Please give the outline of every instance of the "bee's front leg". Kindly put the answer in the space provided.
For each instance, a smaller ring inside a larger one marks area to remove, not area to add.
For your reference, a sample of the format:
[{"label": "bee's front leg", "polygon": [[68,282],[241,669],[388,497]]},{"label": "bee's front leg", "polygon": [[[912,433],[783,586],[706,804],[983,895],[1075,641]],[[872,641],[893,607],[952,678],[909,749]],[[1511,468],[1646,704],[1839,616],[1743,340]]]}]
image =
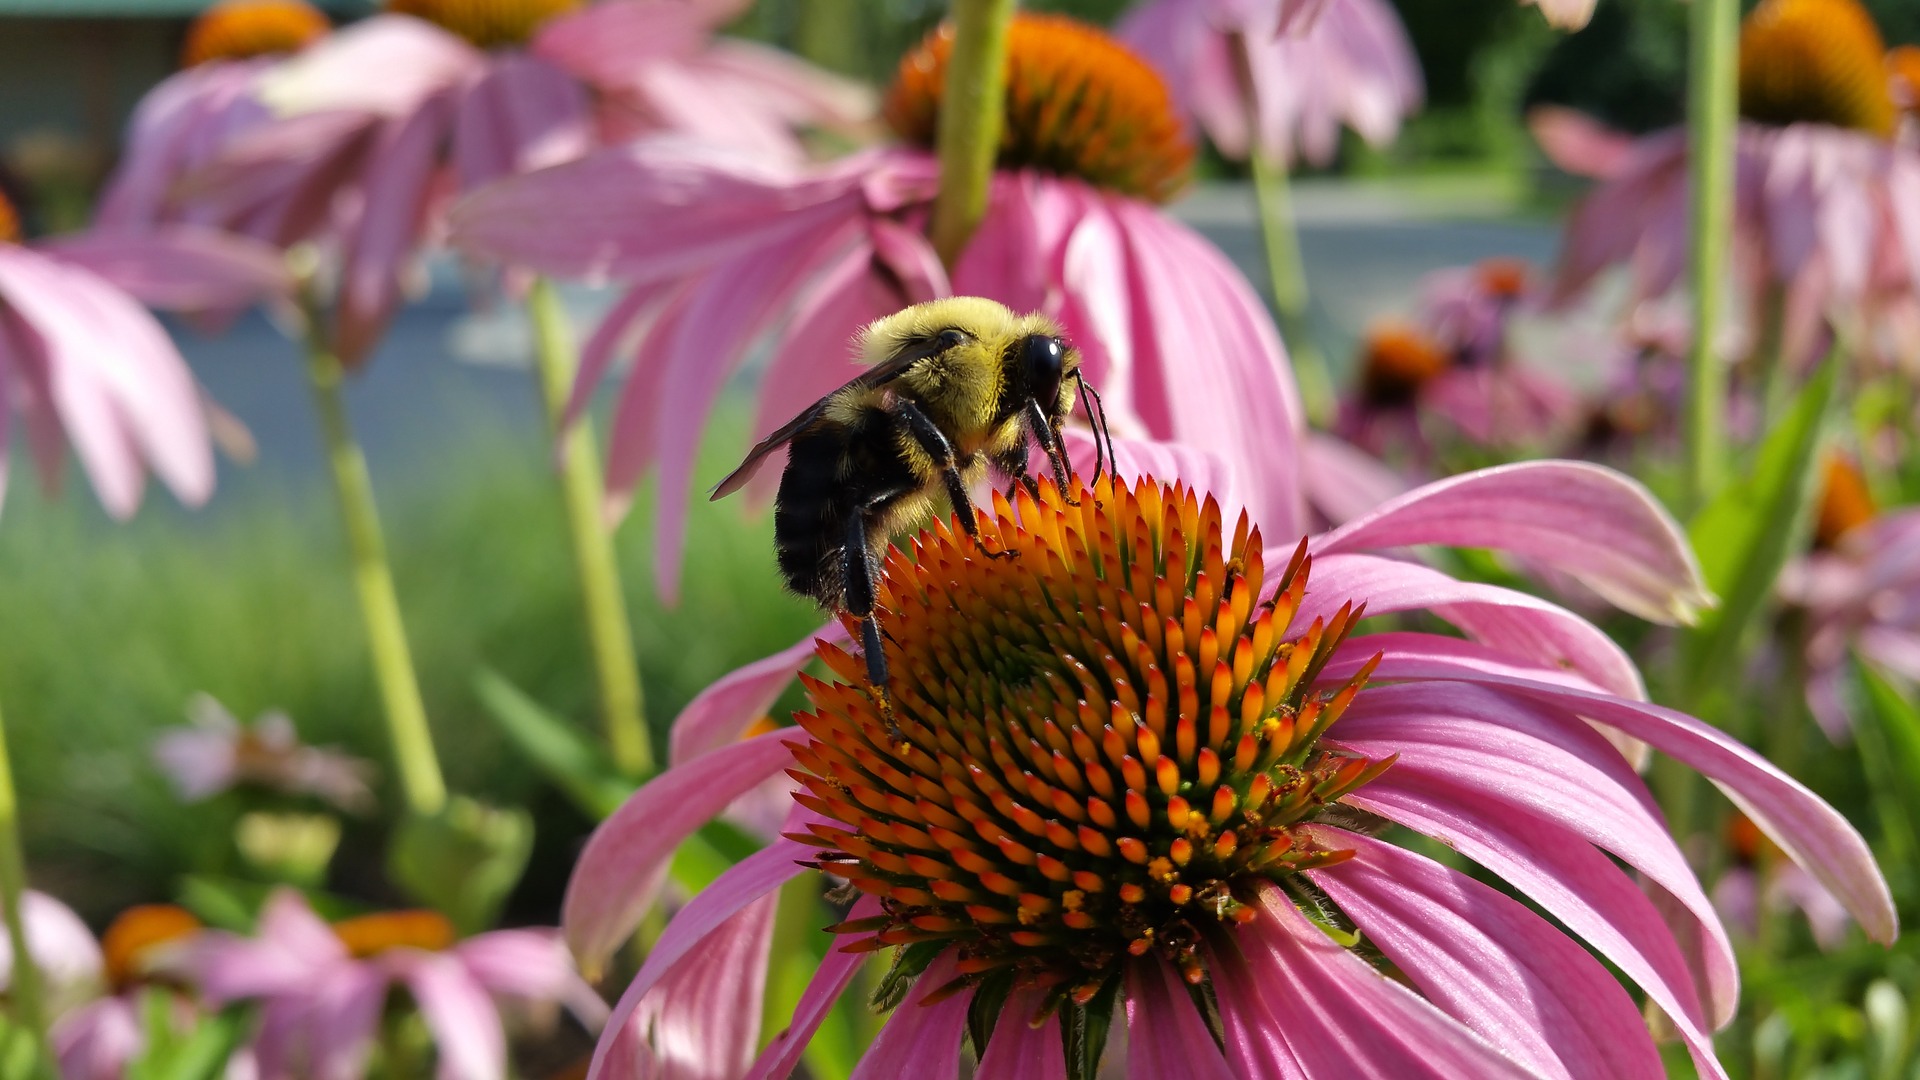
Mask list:
[{"label": "bee's front leg", "polygon": [[1059,432],[1050,422],[1038,401],[1029,399],[1027,407],[1027,422],[1048,457],[1055,482],[1063,501],[1069,506],[1078,506],[1080,502],[1069,487],[1071,464]]},{"label": "bee's front leg", "polygon": [[1018,552],[1009,550],[992,551],[986,548],[980,532],[973,505],[952,444],[934,423],[910,400],[898,397],[891,407],[913,438],[928,455],[941,474],[950,503],[964,530],[982,552],[990,558],[1009,558],[1018,556]]},{"label": "bee's front leg", "polygon": [[1037,481],[1029,472],[1030,452],[1029,440],[1023,435],[1013,448],[992,457],[993,464],[1005,475],[1013,479],[1017,486],[1008,490],[1008,497],[1012,497],[1017,489],[1023,488],[1036,503],[1040,502],[1041,494]]}]

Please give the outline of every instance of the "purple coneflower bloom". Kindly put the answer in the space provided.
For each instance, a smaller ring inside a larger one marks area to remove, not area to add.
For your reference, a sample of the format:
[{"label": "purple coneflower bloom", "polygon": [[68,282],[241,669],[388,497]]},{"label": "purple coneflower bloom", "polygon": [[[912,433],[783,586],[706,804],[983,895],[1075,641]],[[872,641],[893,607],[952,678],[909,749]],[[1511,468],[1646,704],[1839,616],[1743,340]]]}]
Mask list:
[{"label": "purple coneflower bloom", "polygon": [[209,498],[216,477],[208,429],[208,407],[187,365],[160,323],[135,300],[188,311],[239,307],[280,289],[284,279],[278,260],[238,239],[187,229],[171,229],[140,237],[81,236],[29,246],[20,243],[19,221],[11,206],[0,198],[0,497],[6,488],[9,423],[17,415],[46,484],[57,484],[69,442],[103,505],[114,517],[129,517],[139,505],[149,467],[184,503],[197,505]]},{"label": "purple coneflower bloom", "polygon": [[480,255],[553,273],[608,276],[632,284],[585,350],[572,408],[579,413],[619,352],[637,348],[637,358],[615,410],[608,487],[621,509],[647,469],[657,469],[656,564],[663,592],[675,592],[700,433],[730,373],[769,330],[778,344],[759,382],[757,431],[769,430],[856,374],[844,343],[862,325],[909,304],[949,294],[985,295],[1019,311],[1045,311],[1070,329],[1117,430],[1181,440],[1218,456],[1250,482],[1245,496],[1263,518],[1290,529],[1303,520],[1297,463],[1271,447],[1297,445],[1304,423],[1283,347],[1262,303],[1222,253],[1156,207],[1182,183],[1192,153],[1160,81],[1146,64],[1092,28],[1058,17],[1019,16],[1010,27],[1007,130],[984,221],[949,275],[920,231],[937,188],[937,163],[930,153],[948,38],[940,31],[904,60],[887,105],[888,120],[910,142],[811,169],[790,169],[682,141],[650,141],[502,183],[465,201],[453,214],[456,245]]},{"label": "purple coneflower bloom", "polygon": [[695,112],[685,107],[691,84],[724,106],[731,139],[758,153],[797,157],[796,125],[852,121],[863,113],[864,98],[841,81],[753,46],[709,42],[711,29],[738,4],[619,0],[577,10],[573,0],[525,0],[518,4],[479,4],[450,0],[394,0],[390,12],[365,20],[266,68],[222,74],[251,97],[218,125],[166,127],[160,119],[181,111],[169,99],[152,101],[153,124],[137,125],[108,222],[117,226],[181,219],[213,223],[284,244],[312,238],[338,242],[341,259],[336,346],[349,365],[363,360],[400,299],[409,261],[434,234],[445,197],[507,175],[577,158],[606,136],[677,127]]},{"label": "purple coneflower bloom", "polygon": [[[1217,503],[1183,487],[1104,480],[1069,503],[1049,487],[981,514],[981,529],[1020,558],[980,560],[957,528],[942,523],[888,556],[881,607],[889,636],[891,723],[862,683],[860,659],[822,642],[827,678],[802,677],[812,703],[793,728],[739,743],[746,681],[677,723],[676,746],[696,749],[603,824],[577,865],[564,913],[569,941],[591,963],[622,943],[648,905],[673,845],[735,794],[784,769],[802,785],[786,836],[733,868],[675,916],[616,1010],[592,1075],[619,1080],[694,1059],[734,1076],[783,1077],[869,951],[900,949],[884,994],[893,1011],[855,1076],[952,1076],[970,1040],[984,1076],[1059,1076],[1101,1052],[1108,1023],[1124,1026],[1127,1076],[1664,1076],[1636,999],[1579,943],[1583,941],[1672,1021],[1703,1075],[1722,1076],[1709,1035],[1735,1011],[1738,970],[1722,926],[1639,777],[1604,733],[1641,740],[1710,776],[1883,942],[1897,932],[1889,893],[1861,837],[1827,804],[1756,754],[1701,721],[1639,699],[1633,664],[1589,622],[1541,600],[1364,551],[1435,543],[1500,548],[1555,567],[1629,608],[1682,618],[1702,596],[1680,532],[1638,484],[1595,465],[1542,461],[1456,477],[1407,494],[1267,565],[1257,527],[1226,527]],[[785,1033],[754,1057],[774,888],[812,866],[849,881],[859,897]],[[1504,879],[1566,929],[1464,874],[1376,837],[1387,822],[1430,835]],[[1360,616],[1430,611],[1468,635],[1358,631]],[[1375,951],[1398,970],[1388,979],[1365,956]]]},{"label": "purple coneflower bloom", "polygon": [[314,796],[344,811],[357,812],[370,808],[373,798],[369,783],[371,764],[341,752],[302,744],[288,715],[277,711],[263,714],[250,726],[240,724],[226,708],[208,694],[198,694],[187,704],[188,727],[169,730],[154,743],[153,756],[185,802],[201,801],[240,785],[253,785],[288,794]]},{"label": "purple coneflower bloom", "polygon": [[563,1004],[591,1029],[605,1019],[605,1005],[578,976],[557,933],[535,929],[495,930],[459,940],[447,919],[431,910],[381,912],[327,924],[294,891],[282,890],[268,900],[254,938],[210,932],[183,962],[208,1002],[216,1006],[237,1001],[258,1001],[263,1016],[252,1045],[264,1077],[352,1078],[363,1073],[391,989],[406,990],[434,1039],[439,1058],[438,1075],[446,1080],[503,1080],[508,1073],[502,1005]]},{"label": "purple coneflower bloom", "polygon": [[[1748,15],[1741,42],[1741,111],[1735,161],[1734,266],[1758,340],[1771,341],[1796,369],[1819,358],[1824,320],[1852,333],[1863,347],[1911,366],[1920,346],[1920,148],[1893,142],[1896,114],[1883,68],[1883,45],[1870,15],[1853,0],[1768,0]],[[1535,119],[1544,146],[1572,171],[1601,171],[1602,183],[1582,204],[1568,226],[1559,290],[1565,296],[1586,288],[1603,270],[1618,263],[1629,267],[1634,299],[1664,295],[1682,279],[1688,214],[1686,138],[1680,129],[1663,130],[1624,145],[1612,134],[1559,112]]]},{"label": "purple coneflower bloom", "polygon": [[1325,0],[1315,18],[1296,33],[1276,34],[1277,12],[1271,4],[1241,0],[1150,0],[1129,10],[1115,33],[1162,72],[1185,114],[1193,118],[1224,157],[1244,161],[1256,148],[1270,160],[1285,164],[1300,159],[1324,167],[1338,151],[1340,128],[1348,126],[1373,146],[1385,146],[1397,136],[1401,120],[1420,108],[1424,84],[1412,47],[1392,5],[1382,0]]},{"label": "purple coneflower bloom", "polygon": [[1814,538],[1814,550],[1787,568],[1781,580],[1782,595],[1805,610],[1808,623],[1804,648],[1807,702],[1815,718],[1831,738],[1844,738],[1851,727],[1845,677],[1850,657],[1857,655],[1881,672],[1920,684],[1920,509],[1904,508],[1886,513],[1879,512],[1854,462],[1836,455],[1826,462]]}]

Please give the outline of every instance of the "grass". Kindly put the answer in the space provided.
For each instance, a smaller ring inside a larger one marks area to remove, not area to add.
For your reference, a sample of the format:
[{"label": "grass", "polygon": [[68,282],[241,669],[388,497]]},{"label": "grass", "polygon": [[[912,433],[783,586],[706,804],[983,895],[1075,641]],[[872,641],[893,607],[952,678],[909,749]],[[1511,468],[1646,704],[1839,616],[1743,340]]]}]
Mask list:
[{"label": "grass", "polygon": [[[328,490],[313,478],[275,485],[254,476],[218,498],[239,500],[204,519],[155,503],[130,525],[115,527],[87,502],[79,485],[59,504],[17,484],[0,528],[0,700],[13,738],[33,880],[99,920],[126,904],[170,897],[183,870],[223,871],[233,805],[181,806],[150,763],[149,746],[195,691],[209,691],[245,719],[271,707],[288,710],[305,738],[385,762],[385,738]],[[469,684],[476,665],[490,665],[553,710],[597,733],[593,686],[556,488],[526,441],[495,440],[458,456],[461,474],[376,479],[410,639],[450,786],[496,803],[529,805],[539,822],[538,847],[513,914],[550,920],[566,870],[590,826],[549,790],[504,741],[473,698]],[[771,558],[770,517],[745,513],[739,501],[696,507],[680,605],[668,610],[653,591],[646,499],[617,536],[656,743],[681,706],[717,675],[790,644],[821,621],[810,606],[781,592]],[[378,822],[351,828],[333,871],[337,887],[380,899]],[[398,809],[398,791],[383,784],[383,810]]]}]

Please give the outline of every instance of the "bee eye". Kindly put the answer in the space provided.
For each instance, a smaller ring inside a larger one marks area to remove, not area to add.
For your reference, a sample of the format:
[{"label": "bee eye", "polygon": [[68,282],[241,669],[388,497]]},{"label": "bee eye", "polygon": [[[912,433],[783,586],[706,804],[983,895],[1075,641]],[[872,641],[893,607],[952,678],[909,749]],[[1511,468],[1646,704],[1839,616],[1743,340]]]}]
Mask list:
[{"label": "bee eye", "polygon": [[957,329],[950,328],[941,331],[935,337],[933,341],[935,352],[944,352],[964,344],[967,340],[967,334]]},{"label": "bee eye", "polygon": [[1046,335],[1032,335],[1021,343],[1021,360],[1026,372],[1028,385],[1035,399],[1045,403],[1051,402],[1058,394],[1059,384],[1063,374],[1065,346],[1058,338]]}]

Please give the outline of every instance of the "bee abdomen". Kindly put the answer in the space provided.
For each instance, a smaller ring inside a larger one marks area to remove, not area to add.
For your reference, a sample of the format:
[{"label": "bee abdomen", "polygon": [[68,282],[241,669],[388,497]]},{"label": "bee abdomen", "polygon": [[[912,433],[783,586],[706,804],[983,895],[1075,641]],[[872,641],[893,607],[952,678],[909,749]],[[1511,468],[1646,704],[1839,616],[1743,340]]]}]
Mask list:
[{"label": "bee abdomen", "polygon": [[844,584],[840,565],[847,517],[859,503],[839,475],[845,446],[841,440],[816,435],[802,435],[793,440],[775,503],[775,545],[779,569],[789,588],[830,608],[842,607]]}]

